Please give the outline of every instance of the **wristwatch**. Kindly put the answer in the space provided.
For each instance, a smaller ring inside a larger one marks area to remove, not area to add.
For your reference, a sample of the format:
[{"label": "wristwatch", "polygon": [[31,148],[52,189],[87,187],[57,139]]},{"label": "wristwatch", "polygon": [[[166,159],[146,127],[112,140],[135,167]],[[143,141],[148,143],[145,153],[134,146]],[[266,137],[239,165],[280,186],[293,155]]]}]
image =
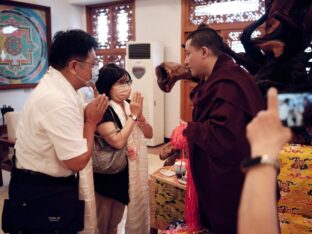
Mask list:
[{"label": "wristwatch", "polygon": [[262,164],[270,165],[273,166],[279,173],[280,167],[280,165],[278,160],[268,156],[269,155],[264,154],[264,155],[257,156],[252,158],[247,158],[242,161],[241,166],[242,171],[245,172],[252,168],[256,166],[258,166]]},{"label": "wristwatch", "polygon": [[137,121],[137,116],[130,114],[129,117],[135,121]]}]

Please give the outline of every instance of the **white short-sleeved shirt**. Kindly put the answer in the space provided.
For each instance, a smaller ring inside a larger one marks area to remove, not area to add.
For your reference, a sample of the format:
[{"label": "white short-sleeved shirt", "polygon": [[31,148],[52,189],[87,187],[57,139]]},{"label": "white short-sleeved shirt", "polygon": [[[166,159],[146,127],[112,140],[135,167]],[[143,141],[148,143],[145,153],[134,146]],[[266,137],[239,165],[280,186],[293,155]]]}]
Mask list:
[{"label": "white short-sleeved shirt", "polygon": [[62,177],[72,175],[73,171],[69,170],[62,161],[71,159],[87,152],[87,141],[83,138],[84,120],[84,106],[80,97],[74,88],[62,74],[51,66],[48,71],[34,90],[24,106],[20,120],[17,127],[15,148],[17,158],[16,167],[44,173],[56,177]]}]

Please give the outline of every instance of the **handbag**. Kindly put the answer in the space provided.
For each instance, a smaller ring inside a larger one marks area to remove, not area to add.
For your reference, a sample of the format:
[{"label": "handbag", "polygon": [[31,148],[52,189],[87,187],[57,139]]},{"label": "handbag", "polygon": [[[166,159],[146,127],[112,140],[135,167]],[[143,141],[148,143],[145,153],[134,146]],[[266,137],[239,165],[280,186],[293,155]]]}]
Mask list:
[{"label": "handbag", "polygon": [[[11,177],[9,188],[9,199],[5,199],[2,214],[2,228],[5,233],[46,233],[62,233],[75,234],[79,231],[83,230],[84,226],[84,201],[79,199],[79,175],[62,178],[52,177],[41,173],[20,169],[13,167]],[[30,183],[16,182],[16,178],[26,178],[26,181],[33,181]]]},{"label": "handbag", "polygon": [[[126,144],[122,149],[117,149],[108,144],[102,137],[96,134],[95,133],[94,140],[93,154],[92,157],[93,170],[95,173],[106,174],[114,174],[118,173],[122,171],[126,168],[127,164],[127,148]],[[114,132],[119,132],[120,130],[118,126],[113,113],[111,109],[109,107],[109,110],[111,113],[113,117],[115,128]]]}]

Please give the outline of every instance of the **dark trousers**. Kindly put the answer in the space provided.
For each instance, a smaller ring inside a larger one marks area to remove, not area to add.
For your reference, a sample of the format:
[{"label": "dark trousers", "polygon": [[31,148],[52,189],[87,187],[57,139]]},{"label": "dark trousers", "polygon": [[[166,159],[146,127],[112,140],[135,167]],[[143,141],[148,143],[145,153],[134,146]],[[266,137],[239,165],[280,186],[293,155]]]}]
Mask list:
[{"label": "dark trousers", "polygon": [[[63,186],[72,186],[79,183],[74,175],[67,177],[54,177],[41,173],[28,170],[13,168],[12,170],[10,183],[9,186],[9,198],[15,200],[25,199],[26,200],[34,196],[33,191],[26,190],[23,192],[13,190],[14,185],[28,185],[33,186],[34,189],[42,187],[50,187],[53,191],[53,188]],[[68,234],[67,233],[57,230],[48,231],[42,230],[39,231],[35,230],[15,230],[9,234]],[[70,234],[74,234],[78,232],[70,232]],[[78,196],[78,188],[77,190],[77,198]]]}]

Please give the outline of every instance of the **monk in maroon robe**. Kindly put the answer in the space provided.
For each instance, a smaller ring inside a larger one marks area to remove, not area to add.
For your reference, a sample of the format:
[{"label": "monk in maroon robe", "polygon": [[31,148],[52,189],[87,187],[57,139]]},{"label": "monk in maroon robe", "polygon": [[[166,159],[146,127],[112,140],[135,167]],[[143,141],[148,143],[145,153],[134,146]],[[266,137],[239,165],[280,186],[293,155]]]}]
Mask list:
[{"label": "monk in maroon robe", "polygon": [[237,232],[237,216],[241,192],[244,180],[244,175],[240,169],[240,164],[243,158],[250,157],[250,148],[246,136],[246,126],[256,114],[260,110],[265,108],[264,101],[251,75],[234,62],[232,58],[222,53],[223,45],[221,37],[213,30],[209,28],[202,28],[190,33],[185,45],[186,55],[185,62],[194,77],[200,78],[200,82],[191,93],[191,99],[194,105],[193,114],[193,121],[188,123],[183,133],[188,139],[190,151],[190,161],[191,171],[198,196],[200,219],[200,224],[215,234],[231,234]]}]

